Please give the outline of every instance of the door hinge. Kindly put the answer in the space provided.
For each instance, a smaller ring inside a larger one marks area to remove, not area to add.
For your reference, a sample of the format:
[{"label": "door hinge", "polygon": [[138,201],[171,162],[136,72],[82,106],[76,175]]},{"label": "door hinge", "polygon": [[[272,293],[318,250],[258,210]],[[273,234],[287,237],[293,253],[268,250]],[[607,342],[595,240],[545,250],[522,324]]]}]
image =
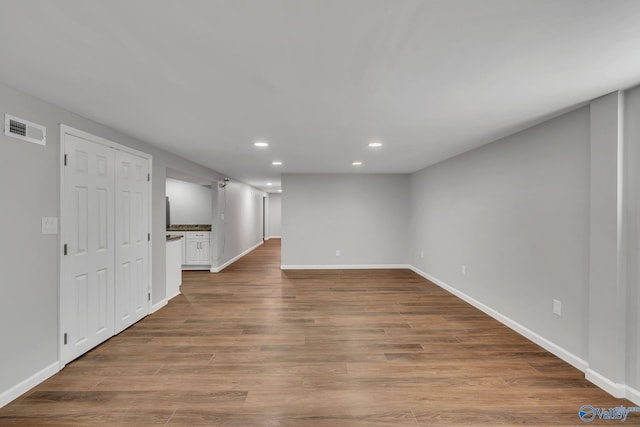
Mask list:
[{"label": "door hinge", "polygon": [[68,339],[68,334],[66,333],[64,333],[64,345],[67,345]]},{"label": "door hinge", "polygon": [[148,233],[148,241],[150,241],[150,233]]},{"label": "door hinge", "polygon": [[68,245],[66,244],[64,244],[63,249],[63,254],[66,255],[68,254]]},{"label": "door hinge", "polygon": [[150,173],[148,173],[147,176],[147,181],[150,182]]},{"label": "door hinge", "polygon": [[67,154],[64,154],[64,166],[68,165],[67,164]]},{"label": "door hinge", "polygon": [[148,301],[151,301],[151,293],[148,293]]}]

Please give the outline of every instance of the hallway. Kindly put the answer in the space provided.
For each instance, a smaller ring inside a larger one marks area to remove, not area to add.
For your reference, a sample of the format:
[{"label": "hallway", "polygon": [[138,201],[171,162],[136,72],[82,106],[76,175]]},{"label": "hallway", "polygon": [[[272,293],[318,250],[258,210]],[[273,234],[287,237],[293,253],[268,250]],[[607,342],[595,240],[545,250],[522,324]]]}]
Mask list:
[{"label": "hallway", "polygon": [[[600,407],[633,406],[629,401],[613,398],[584,379],[584,374],[469,305],[408,270],[280,271],[280,240],[271,240],[220,273],[184,272],[181,294],[165,307],[70,364],[64,370],[0,410],[0,425],[89,425],[342,426],[514,425],[581,425],[577,410],[585,403]],[[640,414],[630,414],[626,424],[640,423]]]}]

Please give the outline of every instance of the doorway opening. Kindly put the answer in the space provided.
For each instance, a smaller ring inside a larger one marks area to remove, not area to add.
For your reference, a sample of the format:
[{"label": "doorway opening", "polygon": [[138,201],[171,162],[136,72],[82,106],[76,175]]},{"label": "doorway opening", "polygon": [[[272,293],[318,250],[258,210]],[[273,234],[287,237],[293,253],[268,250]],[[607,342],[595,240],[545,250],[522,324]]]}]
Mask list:
[{"label": "doorway opening", "polygon": [[267,223],[268,213],[267,208],[268,200],[266,196],[262,196],[262,240],[265,241],[269,239],[268,233],[267,230]]}]

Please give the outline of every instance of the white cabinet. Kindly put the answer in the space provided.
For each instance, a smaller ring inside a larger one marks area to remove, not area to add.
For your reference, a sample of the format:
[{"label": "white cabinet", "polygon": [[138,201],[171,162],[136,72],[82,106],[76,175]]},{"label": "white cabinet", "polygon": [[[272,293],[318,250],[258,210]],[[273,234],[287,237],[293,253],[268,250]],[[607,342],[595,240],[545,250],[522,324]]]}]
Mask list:
[{"label": "white cabinet", "polygon": [[180,287],[182,280],[182,275],[181,260],[184,255],[181,249],[184,243],[184,238],[168,241],[166,243],[166,296],[168,300],[180,294]]},{"label": "white cabinet", "polygon": [[181,254],[181,263],[182,265],[186,264],[186,232],[168,231],[166,233],[167,236],[183,236],[180,240]]},{"label": "white cabinet", "polygon": [[186,259],[184,263],[186,265],[211,265],[210,254],[210,232],[186,232]]}]

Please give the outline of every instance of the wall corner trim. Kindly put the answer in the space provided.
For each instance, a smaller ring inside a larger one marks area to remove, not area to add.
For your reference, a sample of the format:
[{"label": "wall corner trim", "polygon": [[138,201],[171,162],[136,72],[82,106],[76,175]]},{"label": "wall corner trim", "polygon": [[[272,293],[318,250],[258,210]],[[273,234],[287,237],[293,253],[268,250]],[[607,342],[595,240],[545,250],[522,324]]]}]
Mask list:
[{"label": "wall corner trim", "polygon": [[22,381],[4,392],[0,393],[0,409],[6,405],[37,385],[43,382],[60,371],[60,365],[59,361],[55,361],[30,377]]},{"label": "wall corner trim", "polygon": [[635,404],[639,406],[640,406],[640,390],[635,389],[629,386],[626,386],[626,398],[631,401]]},{"label": "wall corner trim", "polygon": [[331,270],[354,269],[410,269],[410,266],[406,264],[366,264],[362,265],[281,265],[281,270]]},{"label": "wall corner trim", "polygon": [[265,242],[261,241],[260,242],[241,253],[223,264],[220,266],[216,267],[212,267],[210,270],[211,273],[217,273],[221,271],[241,258],[254,250],[260,246],[264,244],[264,243]]},{"label": "wall corner trim", "polygon": [[589,381],[607,392],[613,396],[617,398],[625,398],[627,394],[625,389],[627,388],[624,384],[616,383],[602,375],[593,370],[588,368],[585,373],[585,378]]},{"label": "wall corner trim", "polygon": [[468,295],[411,265],[410,269],[416,273],[477,308],[506,326],[545,349],[584,373],[588,367],[588,362],[570,352],[513,320]]},{"label": "wall corner trim", "polygon": [[164,299],[153,305],[152,305],[150,314],[154,313],[162,308],[168,304],[168,300],[169,299],[165,298]]}]

